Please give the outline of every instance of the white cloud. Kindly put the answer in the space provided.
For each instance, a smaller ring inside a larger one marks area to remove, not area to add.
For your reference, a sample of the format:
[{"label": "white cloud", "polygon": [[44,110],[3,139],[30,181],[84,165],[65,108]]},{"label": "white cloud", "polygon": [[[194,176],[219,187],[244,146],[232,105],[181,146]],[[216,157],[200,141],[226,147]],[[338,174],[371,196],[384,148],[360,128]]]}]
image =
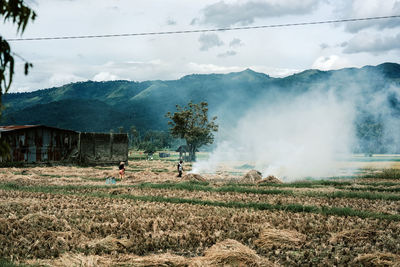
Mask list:
[{"label": "white cloud", "polygon": [[252,24],[256,18],[261,18],[276,17],[288,15],[293,15],[306,14],[310,13],[316,9],[320,1],[318,0],[305,0],[301,1],[295,0],[266,0],[262,1],[258,0],[253,0],[244,2],[228,3],[224,1],[220,1],[207,6],[202,10],[203,16],[202,20],[196,19],[192,22],[194,23],[198,21],[203,24],[215,25],[219,27],[227,27],[235,24],[246,25]]},{"label": "white cloud", "polygon": [[92,79],[94,81],[102,81],[115,80],[119,80],[122,78],[120,78],[116,75],[109,72],[99,72],[101,73],[97,73]]},{"label": "white cloud", "polygon": [[[360,18],[380,16],[385,16],[396,15],[400,14],[400,0],[355,0],[347,1],[349,0],[344,0],[343,5],[336,10],[341,17],[346,18]],[[346,23],[346,27],[345,28],[347,32],[355,33],[368,28],[374,28],[379,29],[400,27],[400,21],[397,17],[392,19],[368,20],[364,21],[350,22]]]},{"label": "white cloud", "polygon": [[201,34],[198,40],[199,41],[201,45],[200,50],[202,51],[206,51],[210,49],[211,48],[221,46],[224,44],[220,39],[218,35],[213,33],[209,33],[211,34]]},{"label": "white cloud", "polygon": [[367,33],[360,33],[355,36],[350,40],[343,44],[344,49],[343,52],[348,54],[364,52],[370,52],[376,54],[383,53],[392,50],[400,50],[400,34],[393,36],[387,36],[383,37],[380,35],[374,35]]},{"label": "white cloud", "polygon": [[244,69],[243,67],[233,66],[221,66],[213,64],[203,64],[192,62],[191,62],[187,64],[187,69],[192,73],[225,73],[242,71]]},{"label": "white cloud", "polygon": [[48,84],[50,87],[55,86],[59,86],[70,83],[80,81],[87,80],[83,78],[70,73],[54,73],[48,80]]},{"label": "white cloud", "polygon": [[313,70],[314,69],[327,70],[339,69],[347,67],[350,67],[350,63],[347,59],[339,57],[340,56],[335,55],[331,55],[329,56],[321,56],[316,59],[312,65]]}]

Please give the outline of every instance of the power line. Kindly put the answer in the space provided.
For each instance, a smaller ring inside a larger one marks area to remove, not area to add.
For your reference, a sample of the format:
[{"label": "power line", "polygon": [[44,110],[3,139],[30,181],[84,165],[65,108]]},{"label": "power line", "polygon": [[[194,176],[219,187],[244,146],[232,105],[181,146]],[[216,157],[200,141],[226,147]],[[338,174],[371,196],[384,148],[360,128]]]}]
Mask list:
[{"label": "power line", "polygon": [[181,34],[196,33],[215,32],[224,31],[247,30],[253,29],[272,28],[284,27],[301,26],[323,24],[340,23],[347,22],[362,21],[384,19],[396,18],[400,18],[400,15],[394,15],[390,16],[369,17],[363,18],[355,18],[336,20],[305,22],[298,23],[278,24],[255,26],[246,26],[242,27],[222,28],[210,29],[188,30],[174,31],[152,32],[135,33],[115,34],[91,35],[70,36],[48,37],[36,37],[28,38],[8,39],[7,41],[11,42],[18,41],[40,41],[55,40],[78,39],[105,38],[122,37],[138,36],[157,35],[164,35]]}]

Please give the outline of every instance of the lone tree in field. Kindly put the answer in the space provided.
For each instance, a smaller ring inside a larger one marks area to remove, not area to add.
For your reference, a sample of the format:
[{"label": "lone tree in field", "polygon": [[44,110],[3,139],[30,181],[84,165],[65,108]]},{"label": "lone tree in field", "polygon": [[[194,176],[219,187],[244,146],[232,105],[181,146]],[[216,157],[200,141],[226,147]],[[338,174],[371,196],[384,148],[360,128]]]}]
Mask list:
[{"label": "lone tree in field", "polygon": [[195,153],[197,149],[206,144],[212,144],[214,140],[214,136],[212,132],[218,132],[218,125],[214,122],[218,117],[213,117],[209,122],[208,117],[208,102],[203,102],[196,104],[191,101],[187,106],[183,107],[176,105],[177,111],[172,114],[169,112],[165,115],[172,120],[167,123],[171,126],[170,131],[173,137],[185,139],[189,152],[189,161],[195,161],[196,159]]}]

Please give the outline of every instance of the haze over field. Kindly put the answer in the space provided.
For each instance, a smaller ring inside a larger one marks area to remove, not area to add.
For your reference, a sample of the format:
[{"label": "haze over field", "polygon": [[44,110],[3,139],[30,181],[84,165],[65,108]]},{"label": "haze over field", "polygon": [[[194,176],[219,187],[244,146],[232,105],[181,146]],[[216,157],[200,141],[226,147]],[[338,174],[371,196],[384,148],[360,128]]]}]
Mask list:
[{"label": "haze over field", "polygon": [[[208,160],[195,163],[192,172],[215,172],[221,164],[236,164],[246,162],[252,164],[266,176],[274,175],[288,181],[306,177],[323,177],[343,175],[344,171],[350,176],[354,170],[343,170],[341,162],[350,158],[353,152],[359,150],[359,146],[366,146],[364,152],[373,151],[370,146],[380,147],[373,152],[398,152],[400,147],[400,137],[398,133],[400,129],[400,87],[398,81],[388,86],[386,90],[375,90],[357,83],[346,83],[355,78],[349,74],[335,73],[322,84],[313,84],[303,93],[286,92],[282,90],[267,94],[259,99],[255,105],[248,108],[244,114],[239,118],[235,127],[224,130],[228,134],[217,140],[217,146]],[[359,72],[357,79],[366,81],[386,79],[383,74],[376,72],[366,74]],[[337,86],[346,82],[344,89]],[[370,129],[363,131],[366,124]]]}]

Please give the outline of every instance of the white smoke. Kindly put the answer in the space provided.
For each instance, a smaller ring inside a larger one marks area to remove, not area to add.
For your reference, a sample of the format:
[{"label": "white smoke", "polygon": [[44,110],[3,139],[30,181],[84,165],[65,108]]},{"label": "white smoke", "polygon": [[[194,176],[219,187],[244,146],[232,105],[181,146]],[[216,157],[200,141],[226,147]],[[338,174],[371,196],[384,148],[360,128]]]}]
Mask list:
[{"label": "white smoke", "polygon": [[286,182],[305,177],[320,177],[337,175],[339,171],[338,160],[350,156],[354,138],[354,123],[355,114],[354,105],[350,102],[338,99],[331,91],[322,93],[315,90],[302,95],[293,97],[286,96],[276,97],[272,103],[270,96],[253,108],[249,109],[243,117],[239,119],[237,126],[230,130],[230,134],[218,141],[216,149],[211,154],[208,160],[198,162],[193,165],[193,172],[202,173],[214,173],[220,164],[238,164],[238,162],[254,164],[256,169],[262,172],[263,176],[273,175],[281,178]]}]

